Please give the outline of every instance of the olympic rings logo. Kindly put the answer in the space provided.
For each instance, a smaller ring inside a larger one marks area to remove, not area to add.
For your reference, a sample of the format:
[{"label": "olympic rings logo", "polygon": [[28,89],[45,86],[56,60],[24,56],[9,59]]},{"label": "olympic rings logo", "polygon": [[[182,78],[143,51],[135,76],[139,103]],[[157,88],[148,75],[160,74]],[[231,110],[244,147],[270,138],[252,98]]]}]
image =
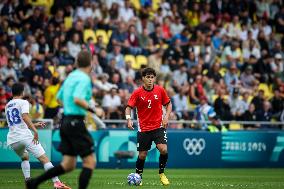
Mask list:
[{"label": "olympic rings logo", "polygon": [[205,148],[206,147],[206,143],[204,139],[203,138],[195,139],[197,138],[189,139],[191,138],[186,138],[183,143],[183,146],[185,150],[186,150],[189,155],[200,155]]}]

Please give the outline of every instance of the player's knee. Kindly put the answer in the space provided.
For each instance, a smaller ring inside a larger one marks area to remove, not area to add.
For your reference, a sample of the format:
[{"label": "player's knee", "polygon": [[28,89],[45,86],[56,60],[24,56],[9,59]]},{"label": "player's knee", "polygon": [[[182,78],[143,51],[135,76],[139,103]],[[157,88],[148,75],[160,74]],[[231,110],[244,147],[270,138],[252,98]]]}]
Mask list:
[{"label": "player's knee", "polygon": [[90,169],[94,169],[96,164],[94,155],[92,154],[84,158],[83,159],[83,167],[89,168]]},{"label": "player's knee", "polygon": [[86,161],[83,161],[83,167],[89,168],[90,169],[94,169],[96,164],[94,160],[90,160]]},{"label": "player's knee", "polygon": [[76,166],[63,166],[64,171],[66,172],[70,172],[75,169]]},{"label": "player's knee", "polygon": [[139,152],[139,159],[145,160],[147,156],[147,151],[143,152]]},{"label": "player's knee", "polygon": [[146,159],[146,155],[139,155],[139,159],[144,160]]},{"label": "player's knee", "polygon": [[29,156],[28,153],[24,153],[21,158],[22,161],[28,161],[29,160]]},{"label": "player's knee", "polygon": [[94,169],[96,164],[95,161],[87,161],[89,162],[84,162],[83,164],[83,168],[84,167],[91,169]]},{"label": "player's knee", "polygon": [[71,162],[66,163],[68,162],[61,162],[61,166],[62,166],[65,172],[69,172],[75,169],[76,167],[76,161],[75,163]]},{"label": "player's knee", "polygon": [[43,164],[47,164],[46,163],[50,162],[49,158],[44,154],[39,157],[38,156],[38,160]]}]

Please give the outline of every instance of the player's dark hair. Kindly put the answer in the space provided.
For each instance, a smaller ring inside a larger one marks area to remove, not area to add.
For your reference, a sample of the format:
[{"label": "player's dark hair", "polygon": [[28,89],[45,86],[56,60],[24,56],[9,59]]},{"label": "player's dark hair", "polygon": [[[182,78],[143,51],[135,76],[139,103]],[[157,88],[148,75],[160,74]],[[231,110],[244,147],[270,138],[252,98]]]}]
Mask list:
[{"label": "player's dark hair", "polygon": [[152,75],[156,76],[156,71],[152,68],[146,67],[148,68],[144,68],[142,71],[142,77],[145,77],[147,75]]},{"label": "player's dark hair", "polygon": [[15,96],[19,96],[23,94],[24,89],[24,85],[20,83],[15,83],[12,87],[12,95]]},{"label": "player's dark hair", "polygon": [[85,50],[81,50],[83,51],[80,51],[77,57],[77,66],[80,68],[84,68],[90,66],[92,57],[91,53]]}]

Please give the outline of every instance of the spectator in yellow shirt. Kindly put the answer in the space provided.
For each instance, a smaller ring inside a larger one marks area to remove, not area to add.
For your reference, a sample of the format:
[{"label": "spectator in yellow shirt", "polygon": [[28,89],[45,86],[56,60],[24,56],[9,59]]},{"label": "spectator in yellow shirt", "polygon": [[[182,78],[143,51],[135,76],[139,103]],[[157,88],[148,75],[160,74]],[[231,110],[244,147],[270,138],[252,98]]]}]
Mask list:
[{"label": "spectator in yellow shirt", "polygon": [[200,21],[200,17],[199,4],[198,2],[194,2],[193,7],[193,9],[188,11],[186,17],[187,15],[188,24],[193,27],[197,27],[195,26],[199,25]]},{"label": "spectator in yellow shirt", "polygon": [[28,101],[29,101],[30,105],[30,113],[32,120],[41,119],[43,119],[44,115],[44,111],[43,107],[40,103],[40,99],[39,99],[40,97],[36,95],[33,97],[30,95],[28,95],[23,98]]},{"label": "spectator in yellow shirt", "polygon": [[44,118],[49,119],[54,119],[54,118],[57,114],[59,109],[59,105],[56,98],[56,95],[58,91],[60,86],[59,81],[60,80],[56,77],[53,77],[51,80],[51,85],[46,88],[44,92],[44,101],[45,111]]}]

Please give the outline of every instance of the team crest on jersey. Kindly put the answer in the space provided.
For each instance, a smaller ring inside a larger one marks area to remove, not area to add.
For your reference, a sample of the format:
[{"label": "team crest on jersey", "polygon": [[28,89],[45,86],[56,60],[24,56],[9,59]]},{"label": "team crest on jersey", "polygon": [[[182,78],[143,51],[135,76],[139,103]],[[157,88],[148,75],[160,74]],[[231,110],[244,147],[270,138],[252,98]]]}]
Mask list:
[{"label": "team crest on jersey", "polygon": [[158,95],[154,95],[154,98],[157,99],[158,99]]}]

